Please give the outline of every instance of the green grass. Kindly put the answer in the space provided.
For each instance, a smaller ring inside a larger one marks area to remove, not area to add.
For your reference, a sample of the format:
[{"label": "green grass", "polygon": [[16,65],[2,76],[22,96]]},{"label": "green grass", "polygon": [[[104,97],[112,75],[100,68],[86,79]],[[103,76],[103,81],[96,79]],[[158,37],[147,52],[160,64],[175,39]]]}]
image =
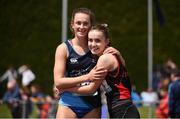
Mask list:
[{"label": "green grass", "polygon": [[[141,118],[155,118],[155,108],[143,107],[142,107],[138,108],[138,109],[140,113]],[[0,105],[0,118],[12,118],[9,110],[6,105],[2,104],[4,105]],[[34,109],[31,115],[30,114],[30,118],[36,118],[37,116],[37,108],[38,107],[34,106]]]},{"label": "green grass", "polygon": [[140,113],[141,118],[155,118],[156,117],[155,114],[155,108],[151,107],[153,108],[147,107],[142,107],[138,108],[138,109]]},{"label": "green grass", "polygon": [[12,117],[9,110],[7,106],[3,104],[1,105],[0,103],[0,118],[12,118]]},{"label": "green grass", "polygon": [[[12,118],[10,111],[6,105],[5,104],[1,104],[3,105],[0,105],[0,118]],[[35,105],[31,115],[28,117],[33,118],[37,118],[37,108]]]}]

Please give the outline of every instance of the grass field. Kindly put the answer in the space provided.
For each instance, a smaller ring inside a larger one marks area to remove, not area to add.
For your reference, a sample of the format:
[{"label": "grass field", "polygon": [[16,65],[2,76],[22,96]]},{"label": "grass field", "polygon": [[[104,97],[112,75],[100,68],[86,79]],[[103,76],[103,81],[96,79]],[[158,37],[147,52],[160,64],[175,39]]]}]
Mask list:
[{"label": "grass field", "polygon": [[[141,108],[138,108],[142,119],[143,118],[155,118],[155,116],[154,109],[152,108],[144,107],[140,107]],[[0,118],[12,118],[9,110],[6,105],[0,105]],[[35,107],[31,115],[30,114],[30,118],[36,118],[37,116],[37,110],[36,106],[33,107]]]},{"label": "grass field", "polygon": [[[0,118],[12,118],[10,111],[8,108],[5,104],[1,105],[0,106]],[[36,118],[37,116],[37,108],[35,105],[32,113],[30,116],[30,118]]]},{"label": "grass field", "polygon": [[140,114],[141,118],[155,118],[156,117],[155,114],[155,109],[154,108],[144,107],[140,107],[139,109],[138,107]]}]

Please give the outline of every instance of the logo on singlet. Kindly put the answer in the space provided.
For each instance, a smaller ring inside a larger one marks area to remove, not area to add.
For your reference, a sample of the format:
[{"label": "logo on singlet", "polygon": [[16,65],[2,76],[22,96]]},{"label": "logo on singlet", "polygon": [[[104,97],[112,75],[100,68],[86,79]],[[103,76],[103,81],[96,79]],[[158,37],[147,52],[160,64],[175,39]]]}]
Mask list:
[{"label": "logo on singlet", "polygon": [[77,58],[71,58],[70,61],[73,65],[74,64],[78,63],[78,62]]},{"label": "logo on singlet", "polygon": [[[98,95],[98,91],[94,92],[96,93],[88,94],[81,94],[73,93],[74,96],[94,96]],[[82,87],[85,86],[90,85],[90,84],[89,80],[88,82],[85,82],[77,85],[78,87]]]},{"label": "logo on singlet", "polygon": [[92,59],[92,63],[96,63],[98,62],[94,59]]}]

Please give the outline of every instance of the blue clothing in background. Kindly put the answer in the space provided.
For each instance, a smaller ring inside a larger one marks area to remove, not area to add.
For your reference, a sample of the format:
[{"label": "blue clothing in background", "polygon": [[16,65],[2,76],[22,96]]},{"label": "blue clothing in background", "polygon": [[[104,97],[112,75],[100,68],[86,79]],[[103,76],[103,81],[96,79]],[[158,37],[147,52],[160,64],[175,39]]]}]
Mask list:
[{"label": "blue clothing in background", "polygon": [[179,79],[174,82],[170,84],[169,91],[169,113],[171,118],[180,118],[180,79]]},{"label": "blue clothing in background", "polygon": [[14,88],[13,86],[13,89],[7,91],[3,97],[3,102],[5,102],[8,106],[11,112],[13,118],[21,118],[22,116],[22,108],[21,104],[20,100],[21,102],[21,97],[20,90],[17,84]]},{"label": "blue clothing in background", "polygon": [[17,86],[15,86],[12,90],[8,90],[4,95],[3,98],[3,102],[9,103],[13,102],[17,101],[16,102],[21,100],[21,96],[19,87]]},{"label": "blue clothing in background", "polygon": [[131,95],[132,100],[137,107],[138,107],[142,106],[141,101],[142,101],[141,98],[137,92],[133,91],[132,90]]}]

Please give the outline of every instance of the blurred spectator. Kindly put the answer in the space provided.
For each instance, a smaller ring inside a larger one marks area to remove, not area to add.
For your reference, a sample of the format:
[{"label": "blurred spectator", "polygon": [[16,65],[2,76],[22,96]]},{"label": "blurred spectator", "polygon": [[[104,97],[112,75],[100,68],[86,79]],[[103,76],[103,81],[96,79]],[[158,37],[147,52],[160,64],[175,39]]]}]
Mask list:
[{"label": "blurred spectator", "polygon": [[137,93],[135,85],[132,85],[132,89],[131,96],[132,100],[138,108],[139,107],[142,105],[141,102],[142,101],[140,95]]},{"label": "blurred spectator", "polygon": [[45,97],[45,102],[43,102],[43,104],[41,106],[40,114],[40,118],[45,119],[43,118],[48,118],[49,115],[48,114],[50,107],[51,109],[52,97],[48,95],[48,96]]},{"label": "blurred spectator", "polygon": [[173,70],[171,73],[171,78],[172,82],[169,87],[169,114],[171,118],[180,118],[180,71],[178,70]]},{"label": "blurred spectator", "polygon": [[2,81],[7,80],[9,81],[12,80],[16,80],[17,78],[17,72],[13,66],[11,64],[8,69],[6,71],[0,78],[0,82],[4,82]]},{"label": "blurred spectator", "polygon": [[24,103],[23,102],[24,106],[23,104],[24,108],[22,109],[24,109],[23,118],[29,118],[30,114],[32,113],[33,105],[30,99],[30,92],[28,88],[26,87],[22,87],[20,91],[21,91],[21,94],[22,100]]},{"label": "blurred spectator", "polygon": [[169,116],[168,111],[169,113],[168,104],[168,95],[167,88],[164,88],[160,89],[160,101],[158,106],[156,110],[156,117],[159,118],[168,118]]},{"label": "blurred spectator", "polygon": [[22,107],[20,103],[21,97],[19,86],[17,85],[16,80],[10,80],[7,84],[7,91],[3,97],[3,102],[7,103],[8,107],[10,110],[13,118],[21,118],[22,116]]},{"label": "blurred spectator", "polygon": [[176,63],[171,60],[173,59],[168,59],[165,63],[165,68],[170,69],[177,69],[177,67]]},{"label": "blurred spectator", "polygon": [[48,107],[48,108],[45,109],[46,112],[46,109],[47,109],[47,115],[46,118],[52,118],[50,119],[55,118],[57,109],[57,103],[54,99],[54,98],[49,95],[47,95],[46,98],[46,105],[49,105],[45,107]]},{"label": "blurred spectator", "polygon": [[59,95],[59,91],[54,85],[53,87],[53,97],[49,96],[46,96],[46,102],[50,104],[50,108],[48,110],[48,116],[46,117],[51,118],[55,118],[56,116],[57,109],[58,103],[57,105],[60,96]]},{"label": "blurred spectator", "polygon": [[23,65],[19,67],[18,72],[18,73],[22,75],[22,86],[24,87],[28,87],[32,81],[36,78],[35,75],[27,65]]},{"label": "blurred spectator", "polygon": [[159,89],[164,88],[168,88],[168,87],[170,83],[170,77],[162,77],[161,80],[161,82],[159,86]]},{"label": "blurred spectator", "polygon": [[158,97],[157,93],[152,91],[152,89],[148,88],[150,89],[146,89],[148,90],[146,91],[141,92],[141,96],[142,100],[144,106],[151,106],[151,105],[156,103],[158,101]]},{"label": "blurred spectator", "polygon": [[160,78],[161,80],[162,74],[162,67],[160,65],[156,65],[153,69],[153,82],[152,87],[153,85],[152,89],[153,87],[153,91],[157,91],[159,88]]},{"label": "blurred spectator", "polygon": [[31,86],[31,95],[30,100],[35,104],[37,104],[38,112],[38,118],[44,118],[44,113],[43,110],[44,112],[43,108],[43,104],[45,101],[45,94],[42,92],[41,91],[39,85],[35,85],[35,84]]},{"label": "blurred spectator", "polygon": [[170,83],[170,77],[166,77],[163,81],[162,83],[162,87],[166,87],[167,88]]},{"label": "blurred spectator", "polygon": [[170,77],[171,73],[171,71],[177,69],[177,65],[170,59],[168,59],[165,63],[163,69],[163,76],[166,77]]}]

